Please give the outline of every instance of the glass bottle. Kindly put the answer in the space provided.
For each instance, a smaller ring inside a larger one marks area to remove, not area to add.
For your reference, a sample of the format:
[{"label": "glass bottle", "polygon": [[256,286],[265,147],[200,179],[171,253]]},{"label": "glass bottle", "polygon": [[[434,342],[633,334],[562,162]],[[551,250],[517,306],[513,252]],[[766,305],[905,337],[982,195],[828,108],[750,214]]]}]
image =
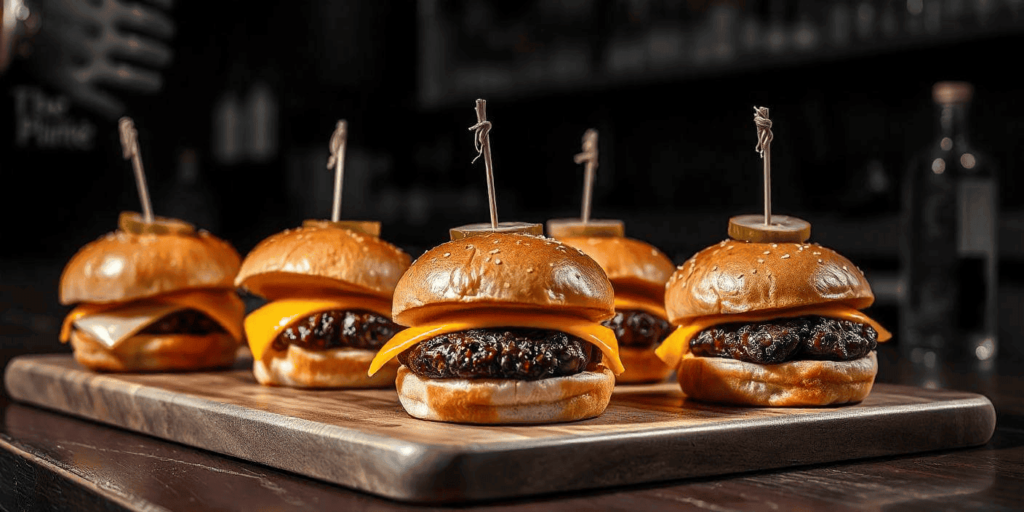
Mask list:
[{"label": "glass bottle", "polygon": [[988,157],[972,148],[968,137],[967,116],[974,88],[965,82],[939,82],[933,88],[933,97],[938,113],[938,138],[910,167],[904,185],[904,231],[901,265],[906,286],[900,324],[903,332],[898,342],[914,367],[936,369],[941,363],[972,362],[982,369],[991,368],[997,350],[996,291],[997,255],[996,245],[998,200],[994,164]]}]

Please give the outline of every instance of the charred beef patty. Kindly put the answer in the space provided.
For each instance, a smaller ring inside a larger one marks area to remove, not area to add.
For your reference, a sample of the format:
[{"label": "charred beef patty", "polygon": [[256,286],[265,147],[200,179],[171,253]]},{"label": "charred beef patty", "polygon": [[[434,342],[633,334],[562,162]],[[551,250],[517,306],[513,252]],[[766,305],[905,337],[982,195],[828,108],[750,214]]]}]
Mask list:
[{"label": "charred beef patty", "polygon": [[377,350],[389,341],[402,328],[387,318],[372,312],[359,310],[344,311],[334,310],[315,314],[292,324],[276,337],[271,346],[276,350],[284,352],[291,343],[307,350],[324,350],[347,347],[364,349]]},{"label": "charred beef patty", "polygon": [[626,347],[644,349],[654,347],[666,338],[671,332],[671,325],[665,320],[643,311],[635,310],[616,310],[615,316],[602,324],[614,331],[620,347]]},{"label": "charred beef patty", "polygon": [[706,357],[721,357],[762,364],[771,364],[803,359],[841,361],[847,361],[864,357],[877,346],[877,333],[871,326],[851,321],[815,316],[806,316],[749,324],[725,324],[706,328],[690,341],[690,348],[694,355]]},{"label": "charred beef patty", "polygon": [[186,309],[167,315],[144,329],[139,333],[156,335],[171,334],[201,335],[225,332],[224,328],[218,323],[200,311],[192,309]]},{"label": "charred beef patty", "polygon": [[492,329],[476,329],[440,335],[420,343],[399,355],[399,361],[417,375],[428,378],[492,378],[530,380],[573,375],[584,371],[590,363],[600,362],[602,354],[598,348],[578,338],[559,331],[522,328],[496,328]]}]

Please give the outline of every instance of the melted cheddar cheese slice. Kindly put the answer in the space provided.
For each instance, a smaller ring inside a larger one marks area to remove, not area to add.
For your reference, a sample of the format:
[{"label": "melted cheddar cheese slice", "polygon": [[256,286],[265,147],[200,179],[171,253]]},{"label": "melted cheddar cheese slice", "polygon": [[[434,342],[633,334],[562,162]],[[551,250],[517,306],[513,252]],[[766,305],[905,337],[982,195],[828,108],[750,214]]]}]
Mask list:
[{"label": "melted cheddar cheese slice", "polygon": [[367,310],[391,319],[391,301],[368,297],[347,296],[302,299],[296,298],[276,300],[254,311],[245,318],[244,326],[250,348],[254,359],[262,359],[275,338],[285,329],[294,323],[315,314],[335,310]]},{"label": "melted cheddar cheese slice", "polygon": [[617,375],[624,371],[619,355],[618,344],[613,331],[595,322],[577,318],[536,313],[527,313],[482,311],[460,313],[457,318],[446,319],[407,329],[396,334],[376,355],[369,368],[368,375],[372,376],[386,363],[414,345],[440,335],[473,329],[480,329],[504,327],[521,327],[560,331],[577,337],[598,347],[603,352],[603,364],[608,367]]},{"label": "melted cheddar cheese slice", "polygon": [[667,314],[663,303],[646,298],[641,296],[629,294],[616,293],[614,299],[616,311],[629,310],[638,310],[646,312],[663,319],[667,319]]},{"label": "melted cheddar cheese slice", "polygon": [[853,321],[869,325],[877,331],[879,343],[891,339],[891,333],[875,321],[856,309],[846,306],[832,304],[779,311],[708,316],[683,322],[655,351],[657,356],[670,367],[676,368],[683,356],[689,352],[689,344],[693,337],[703,330],[716,325],[731,323],[751,323],[783,318],[791,318],[803,316],[819,316]]},{"label": "melted cheddar cheese slice", "polygon": [[[116,321],[118,310],[137,311],[148,309],[154,313],[145,315],[145,321],[140,322],[135,316],[130,321],[133,327],[119,331],[121,335],[110,347],[115,346],[166,315],[166,311],[185,309],[194,309],[208,316],[220,325],[236,340],[242,342],[242,322],[245,312],[244,304],[233,290],[207,290],[190,290],[172,293],[124,303],[97,304],[89,303],[79,305],[68,314],[63,323],[60,335],[60,342],[67,342],[70,336],[71,330],[76,321],[91,316],[102,314],[109,315],[112,321]],[[155,306],[151,308],[140,308],[140,306]],[[158,306],[173,306],[166,308]]]}]

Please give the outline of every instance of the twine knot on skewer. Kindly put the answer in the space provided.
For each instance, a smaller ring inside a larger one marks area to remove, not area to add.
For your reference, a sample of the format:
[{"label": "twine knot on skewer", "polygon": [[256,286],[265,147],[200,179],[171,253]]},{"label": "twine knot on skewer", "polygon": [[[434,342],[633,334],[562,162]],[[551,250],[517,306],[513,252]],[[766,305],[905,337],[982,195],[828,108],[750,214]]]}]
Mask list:
[{"label": "twine knot on skewer", "polygon": [[470,131],[475,131],[474,144],[475,148],[478,153],[471,163],[475,163],[483,154],[489,132],[491,128],[491,123],[485,120],[477,123],[469,128]]},{"label": "twine knot on skewer", "polygon": [[121,144],[122,146],[124,159],[130,159],[138,154],[137,132],[132,119],[128,117],[122,117],[119,121],[118,126]]},{"label": "twine knot on skewer", "polygon": [[339,155],[341,148],[345,141],[347,134],[347,128],[345,120],[339,120],[329,142],[329,148],[330,154],[327,165],[328,169],[334,168],[338,162]]},{"label": "twine knot on skewer", "polygon": [[754,117],[754,121],[757,129],[758,141],[755,149],[763,160],[765,153],[768,149],[773,139],[773,134],[771,130],[772,122],[768,117],[769,113],[768,108],[764,107],[754,107],[755,112]]},{"label": "twine knot on skewer", "polygon": [[574,160],[575,164],[588,163],[592,164],[594,170],[598,167],[598,159],[597,134],[596,130],[590,129],[584,133],[582,147],[583,151],[574,156]]}]

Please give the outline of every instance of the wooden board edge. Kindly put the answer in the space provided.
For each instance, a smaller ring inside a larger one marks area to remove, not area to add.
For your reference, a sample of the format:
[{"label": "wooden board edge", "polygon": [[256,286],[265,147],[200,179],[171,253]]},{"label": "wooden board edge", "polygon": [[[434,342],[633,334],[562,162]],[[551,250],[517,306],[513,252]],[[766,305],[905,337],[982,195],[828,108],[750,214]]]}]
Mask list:
[{"label": "wooden board edge", "polygon": [[[158,427],[168,424],[160,421],[145,421],[139,416],[118,419],[101,417],[90,408],[73,406],[60,393],[44,392],[53,384],[69,379],[87,379],[91,381],[88,403],[95,404],[96,400],[121,399],[125,393],[112,388],[114,383],[124,384],[114,378],[84,370],[72,370],[79,375],[56,375],[57,371],[67,374],[65,369],[39,364],[34,356],[19,356],[9,362],[4,377],[8,396],[17,401],[138,433],[240,459],[401,501],[418,501],[434,494],[438,480],[462,453],[452,446],[412,443],[333,425],[325,425],[306,420],[174,393],[155,387],[132,384],[131,400],[138,402],[139,408],[165,404],[161,397],[173,396],[176,405],[201,413],[205,420],[234,435],[227,442],[218,445],[204,442],[197,436],[174,435]],[[300,444],[304,438],[316,443],[323,457],[343,459],[342,463],[308,467],[292,463],[287,456],[296,452],[291,446]],[[261,436],[263,444],[275,448],[253,452],[240,449],[245,437]],[[360,456],[353,452],[370,447],[376,452],[372,457]],[[373,476],[367,481],[356,480],[355,474]],[[361,471],[349,471],[353,467],[343,461],[356,463]],[[401,476],[395,473],[395,468],[412,468],[403,470]],[[323,437],[330,438],[332,442],[321,443]],[[267,429],[268,423],[280,429]],[[315,436],[308,432],[313,429],[318,432]],[[328,469],[344,468],[334,473]],[[382,449],[386,451],[386,456],[379,456]]]}]

